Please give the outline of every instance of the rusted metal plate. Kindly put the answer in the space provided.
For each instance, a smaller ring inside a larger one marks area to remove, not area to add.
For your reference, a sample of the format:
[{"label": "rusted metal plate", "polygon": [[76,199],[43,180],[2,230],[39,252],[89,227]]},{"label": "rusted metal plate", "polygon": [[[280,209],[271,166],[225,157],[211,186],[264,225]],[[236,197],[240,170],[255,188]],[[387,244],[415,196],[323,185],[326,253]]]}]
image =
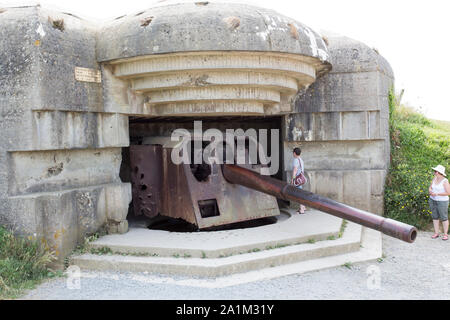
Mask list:
[{"label": "rusted metal plate", "polygon": [[164,178],[163,189],[163,210],[162,214],[173,218],[179,218],[191,223],[197,225],[196,217],[189,187],[185,177],[185,167],[189,165],[177,165],[172,162],[170,156],[172,149],[170,148],[163,148],[163,174]]},{"label": "rusted metal plate", "polygon": [[162,200],[161,193],[163,189],[162,148],[160,145],[132,145],[130,148],[130,156],[131,176],[133,203],[134,211],[135,215],[144,215],[152,218],[162,211],[161,210]]}]

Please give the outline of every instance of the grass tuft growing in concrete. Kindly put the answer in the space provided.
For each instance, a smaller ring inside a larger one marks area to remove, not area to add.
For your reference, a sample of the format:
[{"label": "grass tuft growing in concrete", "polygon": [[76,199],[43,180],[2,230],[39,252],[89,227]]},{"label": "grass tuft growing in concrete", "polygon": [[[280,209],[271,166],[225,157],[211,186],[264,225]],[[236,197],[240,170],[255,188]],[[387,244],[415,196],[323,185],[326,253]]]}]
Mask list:
[{"label": "grass tuft growing in concrete", "polygon": [[344,219],[343,218],[339,233],[338,234],[338,238],[342,238],[343,235],[345,230],[348,223],[348,221]]},{"label": "grass tuft growing in concrete", "polygon": [[48,264],[55,260],[54,254],[41,246],[37,241],[15,236],[9,231],[0,225],[0,299],[13,299],[19,297],[24,290],[33,288],[42,281],[46,279],[62,275],[63,273],[55,272],[48,268]]}]

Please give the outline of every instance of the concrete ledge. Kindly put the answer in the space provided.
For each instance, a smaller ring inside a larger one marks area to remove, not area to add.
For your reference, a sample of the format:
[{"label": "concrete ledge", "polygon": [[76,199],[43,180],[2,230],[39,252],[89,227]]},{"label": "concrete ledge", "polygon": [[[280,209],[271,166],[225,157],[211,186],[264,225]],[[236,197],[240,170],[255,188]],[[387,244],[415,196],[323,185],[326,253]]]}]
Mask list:
[{"label": "concrete ledge", "polygon": [[96,255],[88,254],[73,257],[72,264],[76,265],[83,269],[146,272],[207,277],[213,277],[226,275],[282,265],[311,259],[315,259],[331,255],[342,254],[358,250],[360,246],[360,232],[360,226],[351,226],[350,236],[336,240],[322,241],[318,243],[296,245],[283,248],[245,254],[222,258],[207,259],[195,258],[144,257],[115,255]]},{"label": "concrete ledge", "polygon": [[193,287],[212,288],[220,288],[258,281],[262,281],[281,277],[296,274],[300,274],[308,272],[322,270],[341,266],[347,263],[358,263],[372,261],[376,260],[382,256],[382,240],[381,233],[370,229],[363,228],[361,247],[359,251],[345,254],[326,257],[299,262],[275,267],[252,271],[220,277],[213,279],[193,279],[189,278],[183,279],[177,279],[170,277],[166,277],[141,274],[137,274],[133,276],[133,280],[149,283],[162,283]]},{"label": "concrete ledge", "polygon": [[[341,266],[347,263],[358,263],[376,260],[382,256],[382,242],[381,233],[363,227],[362,234],[361,250],[355,252],[299,262],[280,266],[241,273],[220,277],[213,279],[208,278],[204,279],[200,278],[177,278],[169,276],[153,275],[145,273],[140,273],[131,275],[132,280],[138,281],[150,284],[167,284],[183,286],[209,288],[220,288],[243,284],[258,281],[262,281],[285,276],[327,269]],[[82,272],[81,277],[92,277],[90,272]]]},{"label": "concrete ledge", "polygon": [[116,253],[140,255],[156,255],[164,257],[171,257],[175,255],[197,258],[216,258],[255,251],[263,250],[312,241],[320,241],[332,237],[337,238],[343,220],[315,210],[308,210],[306,215],[297,215],[290,211],[283,210],[276,224],[268,225],[255,228],[208,232],[172,232],[142,228],[131,228],[127,234],[121,235],[107,235],[91,243],[91,248],[98,248],[107,247]]},{"label": "concrete ledge", "polygon": [[359,251],[361,242],[362,227],[349,222],[342,237],[335,240],[325,240],[312,243],[304,243],[275,249],[252,252],[221,258],[186,258],[182,256],[178,258],[172,257],[139,256],[125,255],[101,255],[85,254],[72,257],[71,264],[87,270],[104,270],[161,273],[167,275],[176,275],[206,277],[218,277],[258,270],[293,264],[338,255],[344,255]]}]

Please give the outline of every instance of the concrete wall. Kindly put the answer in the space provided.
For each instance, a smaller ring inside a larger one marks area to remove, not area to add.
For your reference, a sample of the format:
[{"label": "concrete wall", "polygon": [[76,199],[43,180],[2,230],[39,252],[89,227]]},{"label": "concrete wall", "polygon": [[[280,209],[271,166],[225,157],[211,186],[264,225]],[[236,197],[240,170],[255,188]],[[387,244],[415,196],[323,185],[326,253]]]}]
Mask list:
[{"label": "concrete wall", "polygon": [[0,172],[0,224],[12,227],[17,233],[32,236],[54,250],[60,258],[66,256],[85,235],[107,226],[111,231],[126,230],[126,215],[131,196],[130,185],[121,183],[119,176],[121,157],[121,148],[129,145],[128,126],[128,117],[114,113],[104,113],[101,83],[75,80],[75,68],[80,67],[98,70],[95,51],[95,28],[88,23],[70,15],[46,11],[38,6],[25,8],[9,8],[0,15]]},{"label": "concrete wall", "polygon": [[301,147],[306,170],[310,179],[309,190],[321,194],[361,209],[381,214],[383,210],[383,202],[384,182],[389,163],[389,121],[388,92],[394,80],[393,73],[387,61],[374,50],[359,42],[345,37],[327,35],[333,70],[320,78],[306,90],[299,95],[294,107],[295,113],[285,116],[285,163],[286,175],[291,169],[292,150],[296,145]]}]

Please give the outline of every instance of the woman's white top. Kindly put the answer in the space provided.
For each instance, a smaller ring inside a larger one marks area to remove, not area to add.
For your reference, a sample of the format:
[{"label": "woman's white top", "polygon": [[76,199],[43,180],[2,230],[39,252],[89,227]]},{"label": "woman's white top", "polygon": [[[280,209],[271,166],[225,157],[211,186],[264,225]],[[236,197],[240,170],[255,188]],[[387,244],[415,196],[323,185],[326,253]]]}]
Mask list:
[{"label": "woman's white top", "polygon": [[[435,179],[433,179],[432,186],[432,192],[437,194],[442,193],[446,193],[445,187],[444,185],[445,181],[449,181],[446,179],[442,179],[441,183],[435,184]],[[449,200],[449,196],[430,196],[430,198],[436,201],[447,201]]]},{"label": "woman's white top", "polygon": [[297,177],[300,173],[304,173],[304,163],[302,159],[300,158],[294,158],[292,164],[294,168],[301,169],[297,171]]}]

